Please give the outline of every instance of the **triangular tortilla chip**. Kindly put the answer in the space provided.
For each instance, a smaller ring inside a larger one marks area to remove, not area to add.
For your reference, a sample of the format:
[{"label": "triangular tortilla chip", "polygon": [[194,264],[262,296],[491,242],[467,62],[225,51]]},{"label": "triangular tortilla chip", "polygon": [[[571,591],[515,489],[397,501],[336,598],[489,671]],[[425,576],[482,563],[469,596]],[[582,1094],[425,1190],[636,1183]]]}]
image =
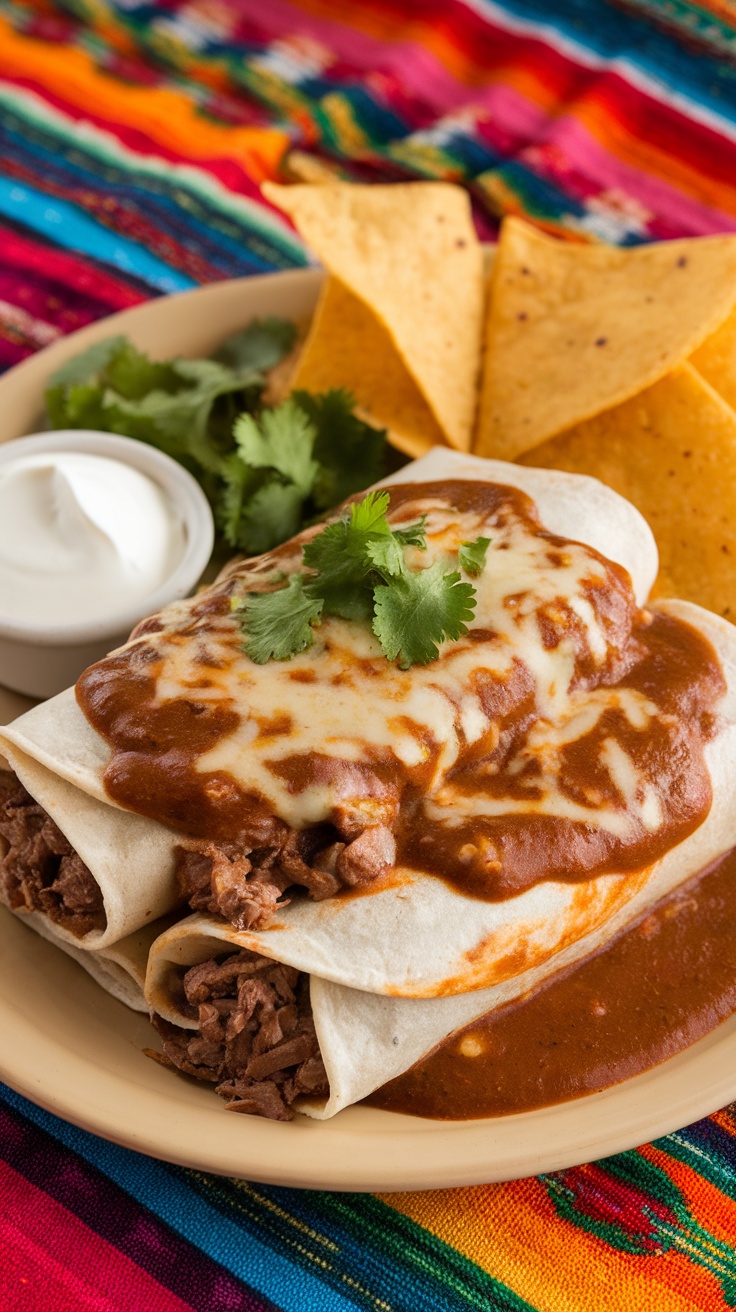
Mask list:
[{"label": "triangular tortilla chip", "polygon": [[327,276],[307,339],[290,380],[290,389],[301,388],[319,393],[335,387],[345,387],[352,392],[366,417],[388,429],[392,444],[411,457],[421,456],[434,445],[444,443],[443,434],[425,400],[402,362],[390,337],[368,307],[335,278]]},{"label": "triangular tortilla chip", "polygon": [[483,254],[474,229],[468,196],[461,188],[445,183],[414,183],[372,186],[344,184],[278,186],[267,182],[262,189],[267,198],[289,214],[306,243],[334,276],[369,308],[391,339],[402,361],[428,405],[447,441],[458,449],[469,450],[475,413],[480,362],[484,291]]},{"label": "triangular tortilla chip", "polygon": [[504,220],[491,286],[476,452],[485,456],[512,460],[549,438],[630,398],[682,363],[724,321],[736,303],[736,235],[680,240],[630,248],[569,244],[544,235],[521,219]]},{"label": "triangular tortilla chip", "polygon": [[723,324],[690,356],[690,362],[714,389],[736,410],[736,311],[732,311]]},{"label": "triangular tortilla chip", "polygon": [[736,621],[736,414],[687,363],[632,399],[552,439],[523,457],[520,463],[595,476],[634,504],[649,522],[660,553],[660,570],[653,595],[684,598]]}]

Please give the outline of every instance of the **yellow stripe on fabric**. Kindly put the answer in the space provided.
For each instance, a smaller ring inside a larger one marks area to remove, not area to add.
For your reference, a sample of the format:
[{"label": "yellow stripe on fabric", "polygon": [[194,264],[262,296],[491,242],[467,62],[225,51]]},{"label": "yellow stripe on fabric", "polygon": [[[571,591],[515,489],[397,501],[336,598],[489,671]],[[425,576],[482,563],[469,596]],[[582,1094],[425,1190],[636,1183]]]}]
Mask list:
[{"label": "yellow stripe on fabric", "polygon": [[717,1282],[679,1253],[640,1256],[621,1252],[557,1216],[543,1184],[534,1178],[509,1183],[443,1191],[378,1195],[382,1200],[453,1247],[542,1312],[664,1312],[716,1312],[727,1309]]},{"label": "yellow stripe on fabric", "polygon": [[275,127],[221,126],[202,117],[187,95],[168,87],[135,86],[114,78],[109,72],[99,72],[87,52],[65,45],[55,45],[17,33],[8,22],[0,18],[0,70],[7,75],[26,78],[41,86],[52,87],[55,94],[80,111],[92,105],[97,115],[108,120],[112,127],[120,123],[143,132],[156,143],[192,160],[226,158],[237,160],[256,182],[275,176],[280,162],[290,143],[289,134]]}]

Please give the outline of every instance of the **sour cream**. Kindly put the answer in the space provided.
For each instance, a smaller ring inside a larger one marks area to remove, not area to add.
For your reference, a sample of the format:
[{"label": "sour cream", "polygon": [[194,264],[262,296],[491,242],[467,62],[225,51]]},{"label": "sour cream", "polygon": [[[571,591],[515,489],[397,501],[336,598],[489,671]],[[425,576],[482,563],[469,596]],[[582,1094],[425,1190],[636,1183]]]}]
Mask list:
[{"label": "sour cream", "polygon": [[90,454],[50,451],[0,463],[0,621],[41,625],[103,622],[138,607],[143,617],[147,600],[167,580],[184,554],[187,535],[181,517],[162,489],[146,474],[118,460]]}]

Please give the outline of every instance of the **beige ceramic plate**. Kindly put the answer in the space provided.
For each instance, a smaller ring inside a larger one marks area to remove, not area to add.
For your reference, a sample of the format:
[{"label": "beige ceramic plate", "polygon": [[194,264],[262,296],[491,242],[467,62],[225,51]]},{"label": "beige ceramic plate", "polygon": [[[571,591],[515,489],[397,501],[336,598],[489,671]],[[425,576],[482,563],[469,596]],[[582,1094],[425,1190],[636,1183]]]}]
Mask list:
[{"label": "beige ceramic plate", "polygon": [[[73,963],[0,908],[0,1076],[17,1091],[76,1124],[129,1147],[185,1165],[283,1185],[354,1190],[396,1190],[472,1184],[535,1174],[584,1162],[635,1146],[708,1114],[736,1097],[736,1015],[694,1047],[647,1073],[603,1093],[541,1111],[487,1121],[447,1123],[415,1119],[362,1107],[351,1108],[325,1124],[301,1118],[287,1125],[230,1115],[211,1091],[178,1078],[145,1057],[142,1050],[153,1041],[147,1021],[108,997]],[[224,283],[146,304],[62,340],[0,379],[1,437],[7,439],[38,429],[46,377],[85,345],[116,332],[126,332],[138,346],[158,355],[203,355],[252,317],[269,313],[297,318],[311,313],[322,275],[310,270]],[[23,699],[0,691],[0,720],[9,720],[29,704]]]}]

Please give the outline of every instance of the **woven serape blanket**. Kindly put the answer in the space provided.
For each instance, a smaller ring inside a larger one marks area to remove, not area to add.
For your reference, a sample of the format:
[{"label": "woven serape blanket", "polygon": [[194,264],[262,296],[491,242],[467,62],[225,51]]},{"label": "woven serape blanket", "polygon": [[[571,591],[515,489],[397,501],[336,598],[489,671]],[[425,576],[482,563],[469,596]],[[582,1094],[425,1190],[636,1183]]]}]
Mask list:
[{"label": "woven serape blanket", "polygon": [[[736,229],[736,10],[728,0],[219,0],[0,0],[0,366],[7,368],[70,330],[151,297],[220,279],[304,265],[307,256],[291,229],[260,197],[263,180],[290,175],[360,180],[451,179],[470,189],[480,235],[491,241],[503,214],[520,213],[573,240],[628,244]],[[0,1312],[351,1312],[524,1312],[709,1312],[736,1307],[736,1109],[730,1108],[653,1144],[586,1166],[500,1185],[380,1196],[299,1191],[209,1176],[137,1155],[77,1130],[4,1089],[0,1098]]]}]

